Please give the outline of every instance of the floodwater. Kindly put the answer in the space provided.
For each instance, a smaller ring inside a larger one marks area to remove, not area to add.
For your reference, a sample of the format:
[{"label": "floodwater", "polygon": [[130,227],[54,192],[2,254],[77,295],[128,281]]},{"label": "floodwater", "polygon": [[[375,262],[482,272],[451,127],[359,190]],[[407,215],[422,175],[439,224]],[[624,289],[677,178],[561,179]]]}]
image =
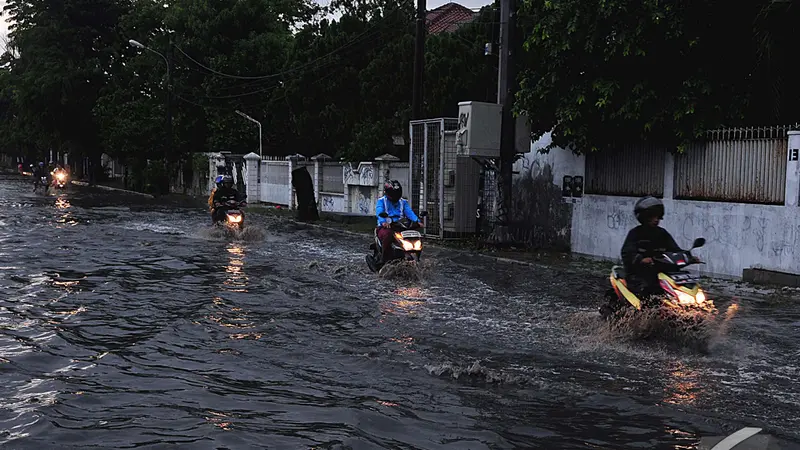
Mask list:
[{"label": "floodwater", "polygon": [[368,239],[294,225],[251,214],[245,219],[265,234],[240,241],[208,232],[208,218],[202,210],[165,205],[138,197],[72,187],[63,194],[34,194],[21,178],[0,175],[0,445],[4,448],[114,448],[178,446],[182,448],[414,448],[447,449],[696,448],[701,437],[727,435],[744,426],[758,426],[793,449],[800,441],[800,368],[800,308],[794,300],[741,297],[716,300],[722,311],[735,302],[738,310],[707,356],[665,343],[629,341],[604,335],[596,312],[605,279],[601,276],[510,265],[435,248],[424,255],[428,265],[424,279],[377,278],[363,264]]}]

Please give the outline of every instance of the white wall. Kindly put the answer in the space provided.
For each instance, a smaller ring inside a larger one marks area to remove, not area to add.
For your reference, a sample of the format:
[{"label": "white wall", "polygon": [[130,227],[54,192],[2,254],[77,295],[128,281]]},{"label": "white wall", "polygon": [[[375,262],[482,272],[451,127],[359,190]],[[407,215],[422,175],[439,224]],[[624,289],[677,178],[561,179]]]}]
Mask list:
[{"label": "white wall", "polygon": [[531,152],[526,154],[523,158],[517,161],[514,168],[514,172],[523,172],[527,170],[540,171],[546,165],[550,165],[553,175],[553,182],[560,188],[563,176],[582,176],[585,158],[583,155],[577,155],[570,151],[566,151],[560,148],[555,148],[548,153],[544,154],[539,152],[539,150],[546,147],[552,143],[551,133],[548,132],[539,139],[531,144]]},{"label": "white wall", "polygon": [[[739,203],[672,200],[668,194],[664,200],[666,212],[662,226],[670,232],[681,247],[689,248],[696,237],[704,237],[707,245],[694,251],[706,264],[697,266],[701,273],[731,277],[741,277],[744,268],[759,268],[800,274],[800,215],[797,206],[779,206]],[[575,253],[611,259],[618,261],[622,244],[629,230],[638,225],[633,213],[633,206],[638,198],[600,195],[585,195],[580,202],[572,205],[571,250]],[[549,155],[539,154],[536,150],[548,144],[546,137],[534,144],[534,150],[518,163],[520,169],[550,164],[554,173],[553,183],[560,186],[562,175],[583,175],[585,166],[583,158],[574,156],[571,152],[558,148],[552,149]],[[794,182],[787,181],[787,191],[797,191],[800,177],[793,177]],[[797,172],[800,162],[790,162],[787,172]],[[789,148],[800,146],[800,135],[797,140],[790,136]],[[797,200],[787,195],[787,203]],[[672,183],[670,178],[664,184]]]}]

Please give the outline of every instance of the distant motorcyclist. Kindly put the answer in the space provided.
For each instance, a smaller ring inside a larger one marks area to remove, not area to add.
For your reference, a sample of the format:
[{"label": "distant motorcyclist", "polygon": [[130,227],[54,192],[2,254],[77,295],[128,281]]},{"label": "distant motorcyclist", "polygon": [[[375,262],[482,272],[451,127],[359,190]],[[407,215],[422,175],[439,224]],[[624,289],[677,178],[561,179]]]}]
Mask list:
[{"label": "distant motorcyclist", "polygon": [[660,221],[663,220],[665,210],[662,202],[655,197],[647,196],[637,201],[634,207],[634,213],[637,219],[642,224],[629,231],[621,250],[621,254],[626,273],[626,283],[629,290],[640,298],[655,295],[659,295],[663,293],[658,280],[658,270],[652,257],[661,253],[682,251],[668,231],[658,226]]},{"label": "distant motorcyclist", "polygon": [[[46,177],[49,181],[49,175],[45,167],[45,162],[39,162],[37,166],[32,166],[33,172],[33,176],[34,192],[37,190],[38,186],[42,185],[41,177]],[[49,184],[44,184],[43,186],[46,191]]]},{"label": "distant motorcyclist", "polygon": [[232,200],[235,201],[239,201],[240,197],[238,191],[233,186],[233,178],[229,175],[224,175],[221,181],[221,186],[216,190],[212,196],[212,202],[214,209],[212,213],[212,222],[216,224],[224,219],[224,215],[228,208],[225,203]]},{"label": "distant motorcyclist", "polygon": [[411,220],[414,224],[413,228],[418,228],[424,225],[413,211],[408,201],[402,197],[403,192],[401,184],[396,180],[392,180],[384,183],[384,196],[378,199],[376,204],[377,228],[378,237],[381,242],[382,250],[382,258],[379,264],[382,264],[390,259],[392,255],[392,245],[394,238],[394,233],[391,228],[391,222],[387,218],[379,217],[381,213],[386,212],[393,221],[398,221],[404,218]]}]

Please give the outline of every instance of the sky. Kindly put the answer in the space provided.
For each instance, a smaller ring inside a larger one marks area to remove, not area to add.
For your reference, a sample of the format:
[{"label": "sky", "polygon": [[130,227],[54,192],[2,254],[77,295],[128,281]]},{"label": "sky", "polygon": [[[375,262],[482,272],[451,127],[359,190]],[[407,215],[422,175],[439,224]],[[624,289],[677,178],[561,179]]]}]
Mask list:
[{"label": "sky", "polygon": [[[456,2],[468,8],[478,8],[492,3],[492,0],[461,0]],[[7,17],[3,15],[0,21],[0,51],[5,51],[4,47],[5,37],[8,33],[8,24],[6,21]],[[427,10],[433,9],[447,3],[452,3],[448,0],[427,0]],[[6,0],[0,0],[0,11],[6,6]],[[317,0],[320,4],[324,5],[328,3],[328,0]]]}]

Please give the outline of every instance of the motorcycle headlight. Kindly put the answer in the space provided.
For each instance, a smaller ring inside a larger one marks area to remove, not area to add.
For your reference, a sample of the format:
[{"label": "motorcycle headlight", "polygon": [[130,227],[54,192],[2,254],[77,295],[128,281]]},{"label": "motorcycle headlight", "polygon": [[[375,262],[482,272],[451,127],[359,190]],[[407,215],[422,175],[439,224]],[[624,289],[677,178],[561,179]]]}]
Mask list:
[{"label": "motorcycle headlight", "polygon": [[237,223],[241,222],[242,218],[241,216],[235,215],[229,215],[228,217],[229,221],[233,223]]},{"label": "motorcycle headlight", "polygon": [[698,291],[695,297],[696,302],[699,304],[705,303],[706,299],[704,292],[700,289],[698,289]]},{"label": "motorcycle headlight", "polygon": [[409,251],[414,249],[414,245],[410,242],[403,240],[402,242],[404,250]]},{"label": "motorcycle headlight", "polygon": [[416,241],[414,245],[414,249],[417,250],[421,250],[422,246],[422,242],[420,241]]},{"label": "motorcycle headlight", "polygon": [[693,296],[681,291],[676,291],[678,299],[681,305],[689,305],[696,304],[697,302]]}]

